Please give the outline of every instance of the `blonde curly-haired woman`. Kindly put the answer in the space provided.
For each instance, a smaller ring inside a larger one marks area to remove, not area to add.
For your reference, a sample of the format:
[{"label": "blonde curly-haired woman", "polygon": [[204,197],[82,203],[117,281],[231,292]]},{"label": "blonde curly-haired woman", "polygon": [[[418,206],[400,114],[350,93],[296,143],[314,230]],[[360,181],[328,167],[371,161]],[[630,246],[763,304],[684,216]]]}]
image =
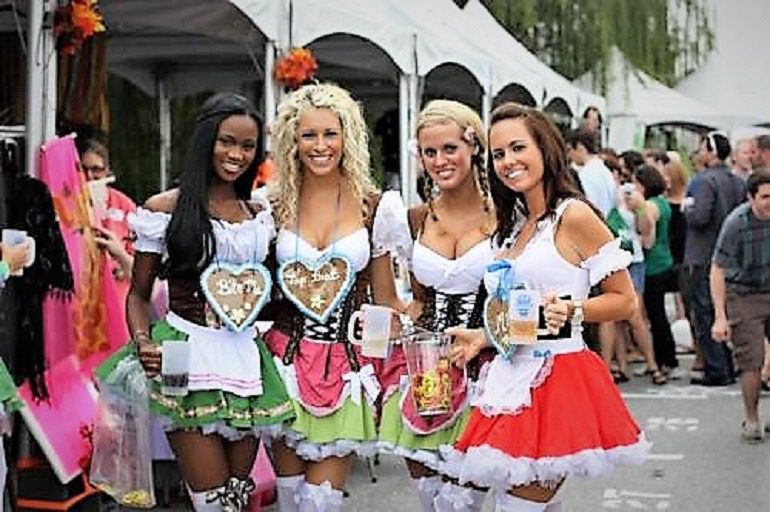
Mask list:
[{"label": "blonde curly-haired woman", "polygon": [[[281,511],[340,511],[345,481],[355,453],[370,455],[376,448],[375,403],[380,391],[375,369],[377,362],[361,355],[360,347],[352,345],[346,337],[351,314],[369,301],[401,311],[404,307],[396,294],[390,251],[405,221],[399,195],[394,192],[379,194],[370,178],[367,130],[360,107],[345,89],[329,84],[311,84],[292,93],[280,104],[273,134],[277,174],[268,191],[279,230],[274,247],[276,279],[282,293],[277,304],[274,327],[265,335],[268,345],[281,364],[288,389],[293,395],[297,417],[286,429],[283,438],[273,444],[278,478],[279,507]],[[326,287],[308,285],[313,275],[326,282]]]}]

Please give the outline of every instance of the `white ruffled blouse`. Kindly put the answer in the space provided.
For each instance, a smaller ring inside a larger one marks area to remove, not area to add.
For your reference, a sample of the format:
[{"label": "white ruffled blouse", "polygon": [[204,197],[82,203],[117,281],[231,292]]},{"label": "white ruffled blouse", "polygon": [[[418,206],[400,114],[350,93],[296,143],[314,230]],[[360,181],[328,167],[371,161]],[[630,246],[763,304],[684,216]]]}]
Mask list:
[{"label": "white ruffled blouse", "polygon": [[[569,295],[576,301],[587,298],[590,288],[612,273],[626,268],[631,263],[631,254],[620,248],[620,239],[615,239],[602,246],[598,252],[576,266],[564,259],[557,250],[554,239],[554,228],[562,214],[573,200],[566,200],[557,207],[555,219],[541,221],[535,235],[517,258],[509,261],[514,273],[513,284],[525,283],[542,293],[555,293],[560,296]],[[514,414],[531,405],[531,389],[536,387],[546,379],[553,361],[552,356],[579,351],[585,348],[580,331],[573,333],[572,339],[538,343],[519,348],[511,360],[506,360],[499,355],[493,360],[480,380],[481,390],[473,402],[485,415]],[[494,294],[502,275],[502,269],[494,272],[487,272],[484,277],[485,286],[490,294]],[[552,354],[546,358],[541,354]]]},{"label": "white ruffled blouse", "polygon": [[[267,256],[270,242],[275,235],[275,226],[270,206],[266,199],[258,198],[257,202],[263,207],[254,218],[235,223],[216,219],[211,220],[216,246],[216,256],[219,261],[237,264],[252,262],[263,262]],[[171,218],[170,213],[152,211],[139,207],[136,213],[130,213],[128,217],[129,224],[136,235],[135,249],[139,252],[155,253],[167,256],[165,243],[166,231]]]},{"label": "white ruffled blouse", "polygon": [[312,261],[332,253],[343,256],[349,260],[355,273],[364,269],[372,258],[378,257],[390,252],[402,256],[406,255],[411,247],[405,207],[398,192],[389,191],[382,194],[373,222],[371,248],[366,227],[362,227],[337,239],[331,244],[321,249],[316,248],[296,233],[287,229],[280,229],[277,236],[276,247],[276,255],[279,265],[296,257]]}]

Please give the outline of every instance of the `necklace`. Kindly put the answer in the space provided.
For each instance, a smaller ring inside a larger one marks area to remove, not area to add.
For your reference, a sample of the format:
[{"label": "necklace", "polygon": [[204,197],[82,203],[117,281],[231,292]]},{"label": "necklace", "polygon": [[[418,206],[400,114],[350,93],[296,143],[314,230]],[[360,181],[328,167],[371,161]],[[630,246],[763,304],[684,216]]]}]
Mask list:
[{"label": "necklace", "polygon": [[337,201],[333,234],[329,253],[324,249],[320,256],[313,258],[304,258],[300,256],[299,248],[300,232],[300,216],[298,211],[297,218],[295,240],[295,256],[281,264],[277,273],[278,281],[286,297],[306,316],[321,324],[326,324],[332,312],[336,310],[351,289],[355,280],[355,275],[350,261],[343,254],[336,254],[335,247],[337,240],[341,199],[341,187],[338,186]]},{"label": "necklace", "polygon": [[[332,234],[332,239],[330,244],[324,244],[324,248],[331,245],[331,253],[334,253],[334,248],[337,239],[339,222],[339,217],[341,206],[341,185],[339,182],[337,188],[334,222]],[[295,258],[297,258],[299,253],[298,243],[301,237],[300,214],[300,210],[298,207],[297,212],[297,217],[295,229],[296,230],[295,247]]]}]

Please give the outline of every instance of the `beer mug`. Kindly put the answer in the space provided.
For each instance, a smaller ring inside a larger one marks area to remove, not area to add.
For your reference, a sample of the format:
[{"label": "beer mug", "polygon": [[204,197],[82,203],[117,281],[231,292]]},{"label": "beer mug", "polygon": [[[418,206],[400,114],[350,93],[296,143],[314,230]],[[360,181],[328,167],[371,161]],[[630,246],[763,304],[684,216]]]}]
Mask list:
[{"label": "beer mug", "polygon": [[[348,326],[348,340],[353,344],[361,347],[361,354],[366,357],[377,358],[386,358],[389,353],[392,315],[393,311],[388,307],[364,304],[359,311],[354,312],[351,316]],[[361,337],[357,338],[355,334],[355,327],[359,320],[362,326]]]}]

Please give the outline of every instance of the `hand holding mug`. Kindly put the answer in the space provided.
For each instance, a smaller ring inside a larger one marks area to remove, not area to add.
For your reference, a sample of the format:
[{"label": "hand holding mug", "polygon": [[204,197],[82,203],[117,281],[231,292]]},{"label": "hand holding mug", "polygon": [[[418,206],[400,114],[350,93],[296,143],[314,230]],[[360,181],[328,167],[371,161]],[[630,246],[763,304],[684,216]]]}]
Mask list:
[{"label": "hand holding mug", "polygon": [[12,245],[1,244],[2,252],[2,260],[7,263],[12,274],[20,271],[25,265],[29,257],[30,248],[28,243],[22,243],[24,244]]},{"label": "hand holding mug", "polygon": [[137,348],[137,353],[139,360],[143,367],[148,377],[153,377],[159,374],[161,370],[162,359],[162,355],[160,347],[152,342],[146,334],[140,334],[135,337]]},{"label": "hand holding mug", "polygon": [[445,330],[445,333],[453,338],[450,359],[455,366],[462,367],[466,366],[468,362],[478,355],[487,344],[486,337],[482,329],[471,329],[460,327],[452,327]]},{"label": "hand holding mug", "polygon": [[544,314],[546,323],[549,333],[556,335],[566,323],[569,318],[569,309],[570,303],[559,298],[553,293],[548,293],[543,296],[544,302]]}]

